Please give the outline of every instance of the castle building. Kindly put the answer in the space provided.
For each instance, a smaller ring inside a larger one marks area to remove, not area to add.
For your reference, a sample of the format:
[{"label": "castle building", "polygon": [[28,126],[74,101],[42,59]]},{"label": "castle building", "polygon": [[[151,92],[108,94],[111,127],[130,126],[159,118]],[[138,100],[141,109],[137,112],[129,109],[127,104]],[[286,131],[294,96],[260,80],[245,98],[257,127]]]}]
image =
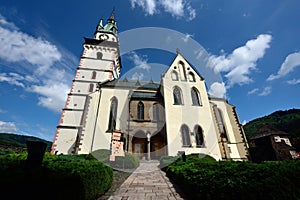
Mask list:
[{"label": "castle building", "polygon": [[141,159],[158,159],[162,156],[168,155],[173,156],[181,152],[187,154],[198,153],[207,154],[218,160],[248,160],[248,146],[242,126],[239,121],[235,108],[224,99],[210,97],[207,92],[204,79],[186,59],[178,52],[159,82],[134,80],[120,77],[122,67],[121,65],[119,49],[118,31],[113,12],[106,24],[101,19],[94,34],[94,38],[85,38],[84,49],[75,76],[57,127],[51,152],[55,154],[86,154],[101,149],[111,149],[113,132],[121,133],[124,144],[124,150],[136,155]]}]

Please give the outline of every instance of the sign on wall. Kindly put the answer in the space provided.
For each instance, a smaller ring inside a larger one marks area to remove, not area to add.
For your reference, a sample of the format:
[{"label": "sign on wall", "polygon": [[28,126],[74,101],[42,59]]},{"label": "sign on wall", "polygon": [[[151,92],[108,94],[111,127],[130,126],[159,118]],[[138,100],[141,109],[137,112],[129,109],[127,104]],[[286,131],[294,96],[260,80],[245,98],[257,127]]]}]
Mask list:
[{"label": "sign on wall", "polygon": [[123,145],[124,147],[124,143],[125,142],[121,141],[121,139],[123,132],[113,132],[112,135],[111,148],[112,146],[111,150],[110,161],[115,161],[115,156],[120,156],[124,157],[125,155]]}]

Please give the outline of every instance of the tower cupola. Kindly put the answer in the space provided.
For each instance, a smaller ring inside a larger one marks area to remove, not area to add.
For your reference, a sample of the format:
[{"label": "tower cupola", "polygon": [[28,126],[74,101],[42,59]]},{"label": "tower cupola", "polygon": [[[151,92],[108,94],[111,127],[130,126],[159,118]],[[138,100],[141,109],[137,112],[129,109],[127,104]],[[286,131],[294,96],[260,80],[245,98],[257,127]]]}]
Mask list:
[{"label": "tower cupola", "polygon": [[118,30],[117,27],[116,23],[114,10],[113,10],[110,17],[107,20],[107,21],[106,25],[103,25],[103,19],[100,19],[99,23],[96,28],[95,34],[94,34],[96,38],[97,33],[112,33],[116,35],[117,35]]}]

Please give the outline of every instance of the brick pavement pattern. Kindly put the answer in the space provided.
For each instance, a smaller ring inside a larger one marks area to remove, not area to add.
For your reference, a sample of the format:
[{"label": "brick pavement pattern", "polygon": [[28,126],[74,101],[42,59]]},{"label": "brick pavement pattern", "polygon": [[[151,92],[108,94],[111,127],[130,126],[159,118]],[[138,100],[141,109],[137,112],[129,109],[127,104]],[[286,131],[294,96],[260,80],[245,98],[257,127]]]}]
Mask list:
[{"label": "brick pavement pattern", "polygon": [[160,170],[158,166],[160,162],[156,161],[142,161],[139,166],[125,181],[120,187],[119,189],[114,192],[112,196],[109,197],[109,200],[182,200],[186,199],[183,195],[177,192],[176,186],[171,183],[169,179],[164,172]]}]

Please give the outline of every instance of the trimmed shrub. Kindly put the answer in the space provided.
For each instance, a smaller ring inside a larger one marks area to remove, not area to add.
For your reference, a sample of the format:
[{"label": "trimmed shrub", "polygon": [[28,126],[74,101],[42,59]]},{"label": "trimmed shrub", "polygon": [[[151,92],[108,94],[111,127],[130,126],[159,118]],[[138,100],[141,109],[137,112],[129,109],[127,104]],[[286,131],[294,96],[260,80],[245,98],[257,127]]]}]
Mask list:
[{"label": "trimmed shrub", "polygon": [[3,191],[1,195],[10,197],[10,199],[81,199],[94,199],[105,192],[109,188],[112,183],[113,177],[113,170],[96,160],[86,160],[87,155],[72,156],[58,155],[53,156],[48,153],[46,153],[44,157],[42,167],[32,170],[26,168],[26,154],[17,154],[0,156],[0,174],[1,178],[0,183]]},{"label": "trimmed shrub", "polygon": [[166,170],[167,175],[192,199],[274,199],[300,199],[300,192],[299,188],[300,176],[300,161],[264,162],[266,163],[257,164],[249,162],[236,162],[232,161],[208,162],[198,161],[195,157],[184,162],[180,159],[168,166]]},{"label": "trimmed shrub", "polygon": [[125,153],[125,157],[116,156],[115,159],[115,161],[110,161],[109,159],[110,155],[110,151],[105,149],[101,149],[93,152],[91,154],[94,158],[100,161],[105,164],[117,169],[127,169],[131,170],[137,168],[139,165],[139,159],[134,155],[130,153],[126,152]]}]

